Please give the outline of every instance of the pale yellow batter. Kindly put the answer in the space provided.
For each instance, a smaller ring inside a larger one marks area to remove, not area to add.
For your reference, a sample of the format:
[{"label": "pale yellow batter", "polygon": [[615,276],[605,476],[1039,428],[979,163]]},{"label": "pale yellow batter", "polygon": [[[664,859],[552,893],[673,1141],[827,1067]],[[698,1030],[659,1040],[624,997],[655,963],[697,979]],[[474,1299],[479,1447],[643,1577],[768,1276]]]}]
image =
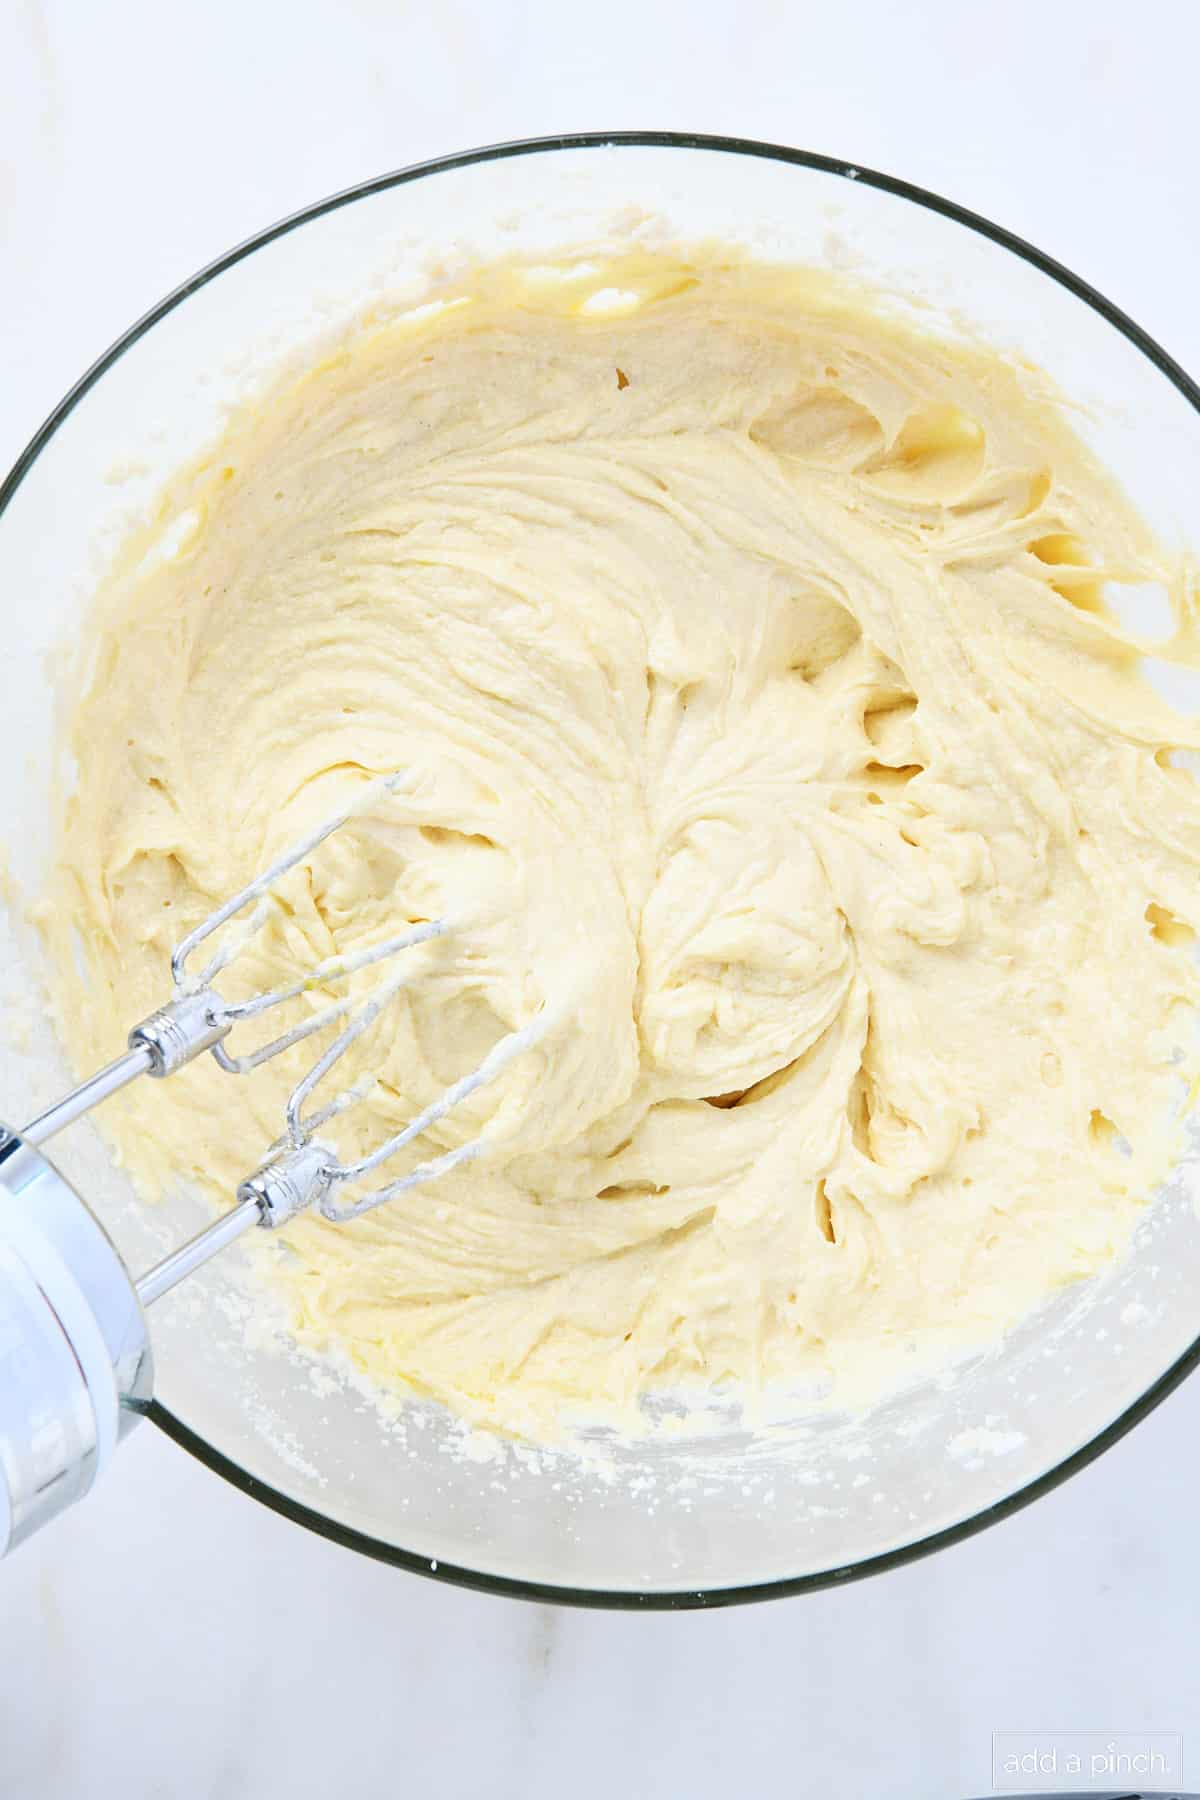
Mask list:
[{"label": "pale yellow batter", "polygon": [[[1161,1166],[1195,983],[1187,945],[1200,921],[1200,790],[1167,757],[1200,736],[1152,692],[1104,584],[1167,582],[1187,653],[1191,616],[1185,581],[1062,423],[1033,372],[915,335],[820,278],[720,262],[642,259],[560,280],[517,267],[477,273],[444,310],[366,331],[239,417],[214,455],[180,480],[97,599],[88,646],[93,672],[71,724],[79,781],[64,815],[59,882],[45,912],[64,1030],[81,1068],[117,1052],[128,1022],[166,997],[168,950],[186,928],[367,781],[402,768],[411,784],[312,856],[234,991],[451,910],[461,930],[412,954],[412,981],[351,1061],[380,1079],[338,1137],[361,1152],[395,1130],[509,1031],[545,1014],[544,1042],[419,1148],[425,1157],[487,1127],[488,1158],[344,1228],[302,1219],[281,1272],[303,1342],[341,1346],[368,1375],[440,1397],[469,1417],[538,1436],[667,1386],[835,1378],[834,1395],[862,1399],[949,1345],[992,1337],[1054,1286],[1094,1271],[1123,1244]],[[282,1100],[312,1048],[239,1081],[204,1063],[113,1105],[103,1123],[146,1193],[193,1178],[224,1200],[281,1130]]]}]

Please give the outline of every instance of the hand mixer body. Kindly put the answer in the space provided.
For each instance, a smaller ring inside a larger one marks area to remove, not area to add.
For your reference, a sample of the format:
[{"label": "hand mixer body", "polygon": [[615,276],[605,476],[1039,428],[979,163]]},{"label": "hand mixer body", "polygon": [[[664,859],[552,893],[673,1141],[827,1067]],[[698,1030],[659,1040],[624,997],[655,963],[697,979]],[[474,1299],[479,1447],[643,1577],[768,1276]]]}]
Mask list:
[{"label": "hand mixer body", "polygon": [[35,1147],[16,1134],[0,1137],[0,1556],[87,1492],[152,1396],[153,1360],[145,1316],[133,1281],[107,1235],[72,1187]]}]

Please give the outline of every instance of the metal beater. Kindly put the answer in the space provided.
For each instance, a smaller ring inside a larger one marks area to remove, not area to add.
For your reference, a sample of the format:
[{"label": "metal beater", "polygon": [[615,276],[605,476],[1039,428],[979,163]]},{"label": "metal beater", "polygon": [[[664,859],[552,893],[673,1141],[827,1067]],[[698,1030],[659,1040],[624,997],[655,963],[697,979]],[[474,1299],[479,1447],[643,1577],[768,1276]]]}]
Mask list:
[{"label": "metal beater", "polygon": [[[319,962],[306,975],[246,1000],[226,1002],[214,984],[280,906],[272,891],[285,875],[383,794],[397,791],[406,779],[398,774],[369,785],[354,805],[322,824],[188,933],[171,956],[173,998],[130,1030],[127,1051],[24,1127],[0,1136],[0,1555],[89,1489],[115,1445],[150,1403],[153,1367],[144,1309],[253,1226],[276,1229],[313,1204],[331,1222],[344,1223],[481,1155],[487,1144],[482,1134],[352,1198],[338,1198],[346,1184],[357,1186],[535,1044],[548,1027],[545,1013],[501,1039],[481,1063],[369,1154],[348,1162],[315,1134],[365,1097],[370,1085],[357,1083],[306,1112],[315,1090],[409,980],[404,970],[389,972],[365,999],[339,998],[245,1055],[232,1055],[226,1042],[235,1026],[462,927],[465,921],[448,916],[415,924],[366,949]],[[142,1075],[165,1079],[207,1050],[229,1074],[246,1074],[301,1041],[341,1021],[337,1035],[292,1090],[285,1108],[286,1128],[262,1165],[239,1184],[234,1207],[134,1282],[93,1214],[38,1148],[72,1122]],[[228,925],[230,934],[197,973],[190,966],[204,944]]]}]

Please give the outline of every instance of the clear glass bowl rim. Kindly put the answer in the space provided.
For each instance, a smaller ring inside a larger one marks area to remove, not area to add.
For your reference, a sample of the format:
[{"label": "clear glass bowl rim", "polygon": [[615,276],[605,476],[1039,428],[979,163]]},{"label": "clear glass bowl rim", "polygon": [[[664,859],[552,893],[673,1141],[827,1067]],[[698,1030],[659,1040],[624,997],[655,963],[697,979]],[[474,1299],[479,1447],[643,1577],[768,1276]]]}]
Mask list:
[{"label": "clear glass bowl rim", "polygon": [[[359,183],[300,209],[250,237],[194,274],[145,313],[78,379],[30,440],[0,485],[0,518],[42,451],[82,399],[120,357],[189,296],[262,247],[309,222],[373,194],[465,166],[525,156],[626,146],[734,154],[794,165],[872,187],[940,215],[988,239],[1030,265],[1084,302],[1151,362],[1200,415],[1200,387],[1152,337],[1084,279],[1024,239],[963,206],[902,179],[836,157],[738,137],[668,131],[580,132],[515,140],[423,161]],[[952,1526],[885,1553],[807,1575],[733,1587],[652,1592],[579,1588],[514,1579],[428,1559],[346,1526],[261,1481],[198,1434],[156,1399],[147,1406],[146,1416],[202,1464],[272,1510],[331,1541],[388,1564],[458,1586],[537,1602],[625,1610],[678,1610],[730,1605],[815,1591],[896,1568],[969,1537],[1030,1504],[1091,1463],[1141,1421],[1200,1364],[1200,1334],[1186,1351],[1113,1421],[1062,1461],[1012,1494]]]}]

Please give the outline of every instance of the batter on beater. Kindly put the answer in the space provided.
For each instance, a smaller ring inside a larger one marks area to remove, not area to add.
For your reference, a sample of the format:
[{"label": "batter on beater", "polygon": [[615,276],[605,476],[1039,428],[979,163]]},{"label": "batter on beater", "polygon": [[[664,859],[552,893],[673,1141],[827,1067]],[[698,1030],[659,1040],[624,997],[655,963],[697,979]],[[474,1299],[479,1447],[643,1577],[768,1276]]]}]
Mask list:
[{"label": "batter on beater", "polygon": [[[375,1085],[337,1127],[360,1154],[398,1129],[509,1031],[545,1019],[539,1044],[410,1153],[412,1163],[487,1128],[489,1155],[342,1228],[303,1216],[277,1269],[302,1344],[340,1349],[373,1380],[437,1398],[475,1421],[550,1439],[574,1416],[633,1419],[652,1390],[832,1381],[833,1399],[859,1404],[955,1345],[992,1339],[1055,1286],[1093,1272],[1122,1247],[1165,1164],[1196,985],[1188,944],[1200,923],[1200,792],[1168,753],[1200,747],[1200,729],[1155,694],[1116,608],[1121,584],[1165,583],[1175,604],[1174,657],[1194,655],[1188,580],[1069,431],[1040,377],[979,348],[919,335],[862,294],[818,276],[720,258],[635,255],[603,267],[482,269],[418,316],[375,325],[247,407],[209,458],[182,476],[101,589],[87,625],[88,676],[70,723],[79,776],[63,816],[58,877],[44,913],[64,1036],[82,1068],[120,1049],[120,1023],[159,1002],[171,944],[304,831],[383,773],[411,776],[288,879],[282,908],[250,957],[253,985],[449,911],[461,928],[413,952],[412,980],[348,1060]],[[198,1180],[223,1202],[279,1132],[282,1101],[308,1053],[238,1082],[206,1063],[114,1103],[102,1122],[140,1188]]]}]

